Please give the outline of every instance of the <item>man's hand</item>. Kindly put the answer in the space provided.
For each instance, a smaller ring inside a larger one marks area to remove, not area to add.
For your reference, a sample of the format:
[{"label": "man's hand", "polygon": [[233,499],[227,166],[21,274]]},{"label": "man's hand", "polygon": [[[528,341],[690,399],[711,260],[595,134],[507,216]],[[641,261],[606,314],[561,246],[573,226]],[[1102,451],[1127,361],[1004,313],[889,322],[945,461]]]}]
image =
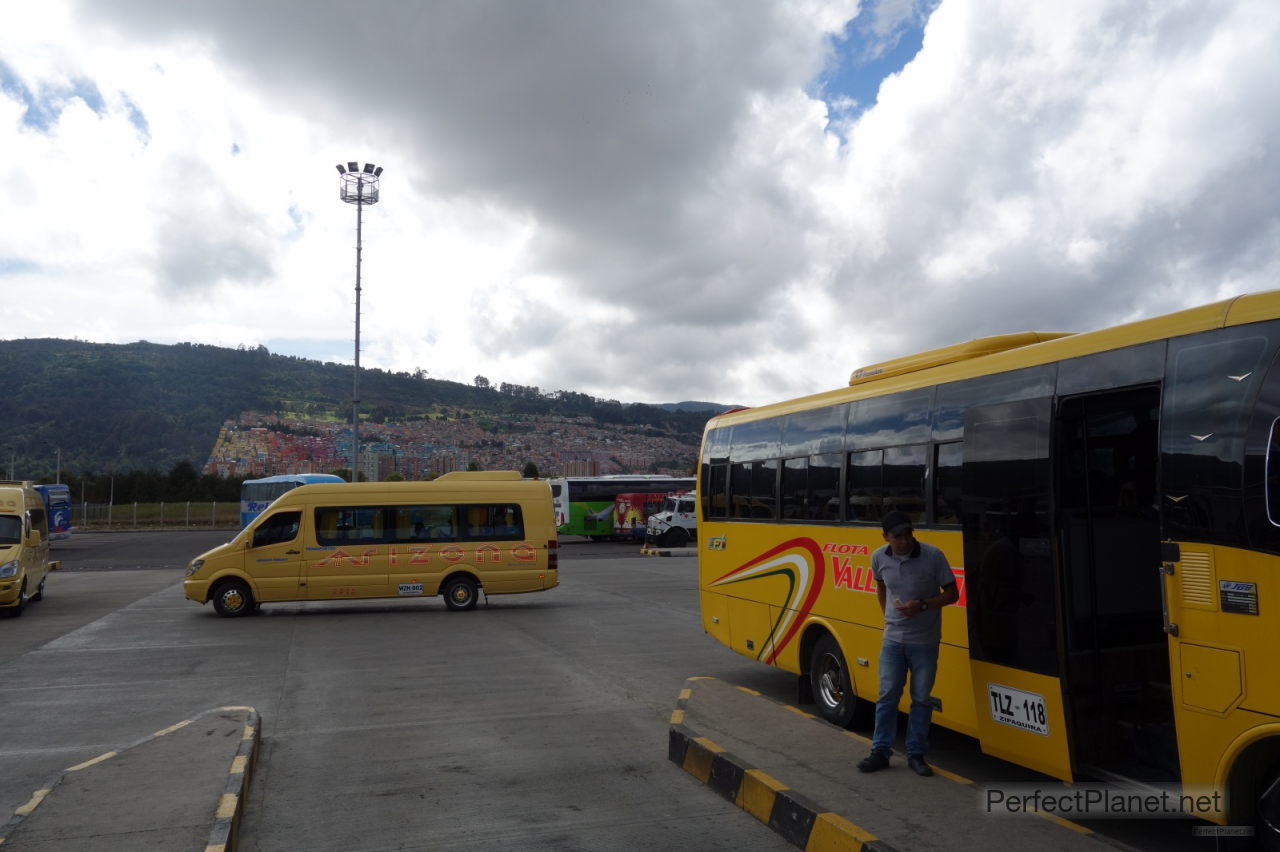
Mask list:
[{"label": "man's hand", "polygon": [[902,616],[910,618],[925,610],[920,600],[914,600],[903,603],[902,601],[895,599],[894,604],[895,608]]}]

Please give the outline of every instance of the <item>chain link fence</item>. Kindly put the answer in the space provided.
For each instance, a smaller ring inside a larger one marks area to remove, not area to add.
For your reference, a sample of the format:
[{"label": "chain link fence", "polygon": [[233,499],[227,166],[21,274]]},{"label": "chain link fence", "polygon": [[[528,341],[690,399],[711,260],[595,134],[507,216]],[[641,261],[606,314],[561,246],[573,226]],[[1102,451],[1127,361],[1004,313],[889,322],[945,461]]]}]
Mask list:
[{"label": "chain link fence", "polygon": [[80,503],[73,506],[72,529],[87,530],[133,529],[239,529],[239,501],[205,502],[184,501],[151,503]]}]

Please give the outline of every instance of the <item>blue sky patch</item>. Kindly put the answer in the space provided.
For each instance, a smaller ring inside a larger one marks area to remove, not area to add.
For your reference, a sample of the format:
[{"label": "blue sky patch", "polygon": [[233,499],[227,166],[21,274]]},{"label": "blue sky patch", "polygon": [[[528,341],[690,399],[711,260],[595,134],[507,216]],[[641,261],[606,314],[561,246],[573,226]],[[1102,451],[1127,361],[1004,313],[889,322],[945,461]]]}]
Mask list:
[{"label": "blue sky patch", "polygon": [[75,78],[70,84],[53,87],[41,86],[38,92],[33,92],[8,65],[0,60],[0,90],[25,106],[22,123],[26,126],[42,132],[47,132],[57,120],[67,103],[73,99],[79,99],[97,114],[102,115],[105,110],[105,102],[96,84],[87,78]]},{"label": "blue sky patch", "polygon": [[123,96],[128,119],[131,124],[137,129],[141,138],[147,143],[150,139],[150,135],[149,124],[141,111],[127,95]]},{"label": "blue sky patch", "polygon": [[916,55],[922,47],[925,23],[937,4],[936,0],[918,0],[909,17],[896,22],[886,32],[876,33],[872,27],[879,4],[869,4],[858,17],[848,22],[842,39],[833,39],[834,62],[815,82],[816,95],[826,102],[833,121],[853,119],[875,104],[879,88],[884,79],[902,70]]},{"label": "blue sky patch", "polygon": [[4,276],[21,274],[39,271],[39,267],[35,262],[22,258],[0,256],[0,276]]}]

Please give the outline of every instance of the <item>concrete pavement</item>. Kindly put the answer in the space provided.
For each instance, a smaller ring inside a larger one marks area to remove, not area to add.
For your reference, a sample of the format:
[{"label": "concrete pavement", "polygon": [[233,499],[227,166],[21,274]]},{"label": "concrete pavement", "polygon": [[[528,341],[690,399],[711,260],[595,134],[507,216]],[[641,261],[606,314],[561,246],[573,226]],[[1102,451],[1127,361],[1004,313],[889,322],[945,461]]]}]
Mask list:
[{"label": "concrete pavement", "polygon": [[981,808],[981,789],[971,781],[936,765],[934,777],[920,778],[910,771],[899,753],[890,768],[873,774],[859,773],[855,764],[869,752],[868,739],[831,725],[808,712],[714,678],[690,678],[679,695],[669,729],[669,759],[803,850],[897,850],[938,849],[988,852],[992,849],[1049,849],[1088,852],[1125,847],[1086,828],[1056,816],[992,816]]},{"label": "concrete pavement", "polygon": [[260,737],[259,714],[251,707],[225,707],[209,710],[168,727],[138,741],[68,768],[44,784],[0,829],[0,847],[27,852],[97,852],[147,850],[205,850],[211,852],[235,850],[239,823]]}]

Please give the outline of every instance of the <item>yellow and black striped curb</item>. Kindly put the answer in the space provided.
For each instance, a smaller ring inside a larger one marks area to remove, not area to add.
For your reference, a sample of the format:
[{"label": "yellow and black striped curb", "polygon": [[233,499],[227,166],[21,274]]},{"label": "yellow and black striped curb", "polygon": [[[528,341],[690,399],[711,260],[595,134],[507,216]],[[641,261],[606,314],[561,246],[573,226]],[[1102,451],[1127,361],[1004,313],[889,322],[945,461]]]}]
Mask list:
[{"label": "yellow and black striped curb", "polygon": [[[710,677],[690,677],[681,691],[670,719],[669,759],[740,807],[748,811],[799,847],[815,852],[819,850],[891,850],[895,849],[845,818],[811,803],[762,771],[752,768],[708,739],[698,736],[684,724],[692,681],[717,679]],[[1034,810],[1028,813],[1122,852],[1135,852],[1130,846],[1056,814]],[[738,690],[835,729],[844,735],[868,746],[871,740],[853,731],[842,729],[813,714],[739,685]],[[950,781],[979,790],[984,788],[968,778],[935,765],[934,773]],[[800,804],[783,805],[783,811],[775,816],[778,800]],[[748,798],[755,804],[748,807]]]},{"label": "yellow and black striped curb", "polygon": [[706,738],[698,736],[683,724],[671,724],[669,731],[669,759],[726,799],[743,809],[794,845],[809,852],[825,852],[829,850],[867,850],[871,852],[893,852],[893,848],[845,818],[810,800],[763,772],[752,767]]},{"label": "yellow and black striped curb", "polygon": [[254,708],[235,708],[250,710],[249,716],[243,729],[240,742],[230,768],[228,778],[216,810],[214,823],[205,852],[234,852],[238,845],[238,832],[245,805],[250,778],[256,761],[257,747],[260,741],[260,716]]},{"label": "yellow and black striped curb", "polygon": [[232,761],[228,780],[214,815],[214,822],[206,852],[232,852],[236,847],[236,838],[249,776],[256,759],[256,750],[260,737],[260,716],[254,707],[242,706],[227,706],[210,709],[119,748],[63,770],[52,777],[33,793],[32,797],[15,811],[8,821],[0,826],[0,845],[4,844],[13,833],[62,782],[71,774],[105,762],[129,750],[175,732],[209,715],[232,711],[246,711],[248,716],[237,752]]}]

